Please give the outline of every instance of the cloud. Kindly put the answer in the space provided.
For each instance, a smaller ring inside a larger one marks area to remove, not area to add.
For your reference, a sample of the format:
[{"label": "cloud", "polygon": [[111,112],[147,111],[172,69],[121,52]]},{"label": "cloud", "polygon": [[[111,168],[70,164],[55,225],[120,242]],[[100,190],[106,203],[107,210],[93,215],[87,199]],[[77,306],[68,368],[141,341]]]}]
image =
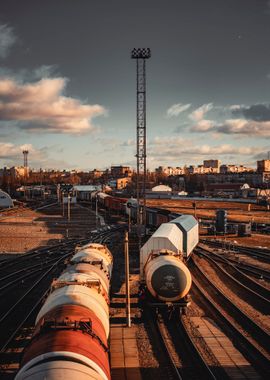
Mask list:
[{"label": "cloud", "polygon": [[44,159],[46,158],[46,154],[43,149],[37,150],[39,149],[34,148],[32,144],[14,145],[16,144],[10,143],[0,143],[0,159],[6,159],[15,160],[17,163],[22,162],[22,151],[24,150],[28,150],[31,155],[32,158],[39,159]]},{"label": "cloud", "polygon": [[260,122],[251,120],[239,119],[229,119],[231,120],[227,120],[222,124],[215,127],[214,128],[215,131],[226,134],[239,134],[249,136],[265,137],[270,138],[270,121]]},{"label": "cloud", "polygon": [[232,113],[237,116],[242,115],[247,119],[250,119],[256,121],[270,121],[270,105],[260,104],[256,104],[248,107],[239,106],[239,108],[235,109],[233,109]]},{"label": "cloud", "polygon": [[10,167],[15,166],[23,166],[23,157],[22,150],[29,150],[28,162],[30,167],[38,169],[39,167],[46,168],[62,168],[76,167],[76,165],[66,161],[62,160],[58,160],[50,157],[49,154],[53,151],[59,151],[59,146],[51,146],[49,147],[45,146],[41,148],[36,148],[31,144],[26,144],[16,145],[12,143],[9,142],[5,143],[0,143],[0,159],[1,165]]},{"label": "cloud", "polygon": [[222,158],[228,160],[238,161],[239,157],[244,156],[247,158],[251,158],[255,155],[259,155],[267,149],[266,147],[250,146],[235,146],[232,144],[215,144],[215,145],[195,143],[193,139],[187,139],[179,137],[175,139],[171,137],[157,137],[149,142],[147,154],[147,159],[151,165],[182,165],[186,161],[188,164],[202,162],[205,158],[209,158],[213,157],[218,158]]},{"label": "cloud", "polygon": [[207,103],[209,104],[205,104],[193,111],[189,116],[190,119],[194,121],[199,121],[203,119],[206,113],[213,109],[214,108],[213,103]]},{"label": "cloud", "polygon": [[179,114],[187,110],[191,107],[191,104],[185,104],[179,103],[171,106],[167,111],[167,117],[169,117],[169,118],[178,116]]},{"label": "cloud", "polygon": [[32,82],[45,78],[54,77],[58,76],[56,74],[58,67],[57,65],[43,65],[36,68],[31,69],[21,68],[23,69],[18,69],[15,71],[9,68],[4,66],[0,66],[0,78],[3,79],[7,79],[14,80],[18,83],[22,84],[25,82]]},{"label": "cloud", "polygon": [[14,33],[13,28],[9,26],[6,24],[0,24],[0,58],[6,58],[11,48],[15,43],[17,40],[17,38],[15,34]]},{"label": "cloud", "polygon": [[[190,131],[202,133],[205,132],[211,132],[216,134],[241,135],[248,137],[270,137],[270,105],[258,104],[249,106],[241,105],[233,105],[224,107],[224,112],[230,111],[230,115],[225,115],[230,117],[221,122],[213,120],[204,119],[205,114],[209,111],[214,108],[211,102],[192,112],[189,116],[190,120],[197,122],[190,127]],[[232,119],[232,115],[237,118]]]},{"label": "cloud", "polygon": [[93,105],[83,104],[80,100],[63,95],[67,82],[66,78],[59,77],[57,78],[44,78],[36,82],[22,84],[10,78],[0,78],[0,120],[5,121],[19,121],[19,129],[39,132],[79,134],[85,133],[93,130],[92,119],[97,116],[106,114],[105,108],[100,105]]},{"label": "cloud", "polygon": [[244,135],[248,137],[254,137],[252,136],[263,137],[270,137],[270,121],[261,122],[243,119],[229,119],[219,124],[213,121],[209,120],[202,120],[195,125],[191,129],[192,132],[208,132],[221,133],[229,135]]},{"label": "cloud", "polygon": [[212,131],[214,127],[215,123],[214,121],[210,120],[202,119],[204,120],[199,120],[192,128],[191,126],[191,131],[194,132],[205,132]]}]

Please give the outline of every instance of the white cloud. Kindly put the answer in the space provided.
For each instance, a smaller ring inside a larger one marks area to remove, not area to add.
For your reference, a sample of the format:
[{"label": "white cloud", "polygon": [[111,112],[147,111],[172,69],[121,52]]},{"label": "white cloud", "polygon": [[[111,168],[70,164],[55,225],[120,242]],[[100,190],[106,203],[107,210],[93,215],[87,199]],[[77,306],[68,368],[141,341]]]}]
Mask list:
[{"label": "white cloud", "polygon": [[16,161],[18,166],[22,159],[22,151],[24,150],[28,150],[31,155],[32,158],[37,159],[44,159],[46,156],[45,151],[41,149],[39,150],[33,147],[33,145],[31,144],[16,145],[12,143],[0,143],[0,159],[11,159]]},{"label": "white cloud", "polygon": [[12,79],[0,78],[0,120],[6,121],[10,120],[15,121],[19,121],[20,128],[32,131],[58,133],[81,134],[93,130],[92,119],[97,116],[106,114],[105,108],[100,105],[93,105],[83,104],[80,100],[63,95],[68,79],[59,77],[57,78],[45,78],[33,83],[28,83],[22,84]]},{"label": "white cloud", "polygon": [[231,144],[226,144],[214,145],[194,143],[194,139],[188,139],[178,138],[174,139],[170,137],[157,137],[150,142],[147,154],[150,163],[163,164],[173,165],[176,163],[181,163],[186,162],[188,163],[196,161],[201,161],[207,157],[228,157],[228,155],[233,156],[237,159],[238,156],[252,156],[265,151],[267,147],[261,147],[253,146],[249,147],[241,146],[235,146]]},{"label": "white cloud", "polygon": [[270,137],[270,121],[258,121],[242,119],[231,119],[227,120],[223,123],[222,124],[215,127],[216,131],[226,134],[238,134],[250,136],[266,137]]},{"label": "white cloud", "polygon": [[193,111],[189,116],[190,119],[194,121],[199,121],[203,119],[206,113],[213,109],[213,103],[207,103],[209,104],[205,104]]},{"label": "white cloud", "polygon": [[179,103],[171,106],[167,111],[167,117],[172,117],[177,116],[181,113],[187,110],[191,107],[191,104],[185,104]]},{"label": "white cloud", "polygon": [[191,131],[196,132],[203,132],[212,130],[215,124],[214,121],[210,120],[202,119],[203,120],[199,120],[191,129]]},{"label": "white cloud", "polygon": [[9,26],[6,24],[0,24],[0,58],[6,58],[9,52],[11,47],[13,46],[17,39],[17,38],[14,33],[13,28]]},{"label": "white cloud", "polygon": [[31,144],[15,144],[8,142],[6,143],[0,143],[0,162],[2,166],[6,166],[10,167],[15,166],[23,166],[23,157],[22,150],[29,150],[28,162],[30,167],[38,169],[40,167],[48,169],[49,168],[57,168],[68,169],[69,167],[74,168],[77,166],[70,161],[68,162],[60,159],[60,160],[50,157],[50,152],[59,150],[59,146],[54,146],[38,148],[35,147]]}]

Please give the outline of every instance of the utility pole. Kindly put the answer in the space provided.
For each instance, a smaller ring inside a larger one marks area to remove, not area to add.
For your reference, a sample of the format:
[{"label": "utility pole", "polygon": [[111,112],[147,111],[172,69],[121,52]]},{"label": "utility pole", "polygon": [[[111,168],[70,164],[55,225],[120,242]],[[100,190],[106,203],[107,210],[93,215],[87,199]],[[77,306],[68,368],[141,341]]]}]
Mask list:
[{"label": "utility pole", "polygon": [[96,223],[96,229],[98,226],[98,201],[97,203],[98,200],[96,195],[95,209]]},{"label": "utility pole", "polygon": [[68,193],[68,200],[67,198],[68,202],[68,221],[70,221],[70,207],[71,207],[70,203],[71,197],[70,198],[70,193]]},{"label": "utility pole", "polygon": [[29,151],[27,150],[23,150],[22,153],[23,153],[24,161],[24,194],[26,200],[26,183],[28,167],[28,155]]},{"label": "utility pole", "polygon": [[[136,188],[137,196],[137,219],[138,233],[140,238],[142,231],[142,226],[145,225],[145,208],[146,202],[145,198],[146,180],[146,70],[145,72],[146,63],[145,61],[151,57],[151,52],[149,48],[134,48],[131,53],[131,58],[136,59],[137,79],[137,151],[136,155],[137,159],[137,190]],[[141,211],[142,215],[139,215]]]},{"label": "utility pole", "polygon": [[62,198],[63,212],[63,218],[65,214],[64,200],[64,192],[62,192]]},{"label": "utility pole", "polygon": [[131,327],[130,305],[130,296],[129,277],[129,248],[128,233],[126,230],[125,235],[124,251],[125,253],[125,271],[126,299],[126,311],[127,327]]}]

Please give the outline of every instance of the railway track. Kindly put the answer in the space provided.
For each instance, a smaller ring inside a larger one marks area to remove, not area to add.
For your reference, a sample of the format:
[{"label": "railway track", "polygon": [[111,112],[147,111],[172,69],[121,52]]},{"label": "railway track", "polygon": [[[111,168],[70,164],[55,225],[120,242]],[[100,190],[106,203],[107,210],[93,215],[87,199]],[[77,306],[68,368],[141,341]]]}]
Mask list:
[{"label": "railway track", "polygon": [[[196,247],[203,250],[203,254],[214,260],[219,263],[225,268],[227,272],[239,281],[244,285],[262,297],[270,301],[270,290],[265,287],[261,284],[254,280],[249,276],[246,275],[243,270],[240,270],[236,265],[240,263],[234,260],[230,260],[222,255],[215,253],[204,246],[200,246]],[[258,270],[258,275],[261,276],[261,275]]]},{"label": "railway track", "polygon": [[221,257],[219,258],[225,260],[230,263],[231,263],[237,268],[243,272],[247,273],[247,274],[252,276],[261,280],[265,280],[269,282],[270,282],[270,271],[267,270],[257,266],[245,263],[241,261],[240,262],[239,256],[236,260],[230,257],[223,257],[225,256],[220,253],[214,252],[212,250],[208,249],[204,246],[203,249],[216,256],[217,257]]},{"label": "railway track", "polygon": [[[248,277],[244,275],[239,271],[231,264],[221,260],[221,264],[216,261],[215,256],[213,256],[203,249],[204,248],[199,247],[194,250],[194,254],[195,253],[206,260],[214,269],[221,280],[240,298],[249,304],[255,309],[266,315],[270,315],[270,291],[267,289],[262,287],[258,284]],[[225,269],[223,266],[225,263]],[[266,293],[263,295],[260,293]],[[264,297],[265,294],[268,297]]]},{"label": "railway track", "polygon": [[[256,248],[232,244],[229,241],[229,244],[227,244],[227,247],[234,252],[246,254],[249,256],[259,259],[263,261],[268,262],[270,261],[270,250],[266,248],[262,248],[256,247]],[[226,242],[222,242],[214,240],[206,239],[201,239],[201,242],[213,247],[222,248],[226,248]]]},{"label": "railway track", "polygon": [[190,268],[193,278],[193,285],[210,308],[214,314],[226,329],[238,348],[248,359],[255,369],[256,368],[264,377],[266,373],[270,376],[270,370],[269,361],[270,355],[269,338],[269,334],[251,319],[241,310],[219,289],[211,282],[205,274],[196,264],[192,259],[190,263]]},{"label": "railway track", "polygon": [[[37,263],[31,266],[29,262],[33,261],[33,256],[28,255],[28,261],[23,260],[24,264],[27,263],[28,268],[28,272],[23,274],[21,266],[20,258],[12,260],[13,264],[12,266],[15,271],[19,272],[17,284],[21,282],[21,286],[17,288],[16,294],[12,289],[16,282],[16,278],[6,274],[2,277],[2,281],[10,281],[9,285],[6,283],[0,290],[1,302],[0,325],[0,374],[6,374],[6,370],[10,363],[14,360],[13,356],[19,353],[16,342],[17,337],[21,335],[24,328],[33,326],[36,312],[38,308],[50,290],[51,283],[54,277],[58,275],[63,269],[65,262],[74,252],[75,247],[78,243],[82,245],[90,241],[108,244],[113,236],[121,232],[121,228],[115,226],[105,231],[95,231],[89,238],[76,239],[58,244],[52,251],[50,246],[49,253],[54,252],[55,256],[51,259],[46,253],[46,249],[42,248],[41,253],[36,250],[34,257],[38,258],[43,257],[44,265],[37,270]],[[16,264],[17,260],[19,263],[20,270],[16,271]],[[9,298],[4,294],[11,289]],[[58,253],[62,251],[62,255]]]},{"label": "railway track", "polygon": [[147,322],[147,329],[151,337],[151,341],[160,366],[164,372],[163,377],[170,380],[186,380],[201,379],[210,380],[224,377],[216,377],[216,376],[201,354],[189,333],[186,327],[187,321],[183,321],[182,319],[169,319],[160,313],[154,315],[153,311],[147,309],[144,311]]}]

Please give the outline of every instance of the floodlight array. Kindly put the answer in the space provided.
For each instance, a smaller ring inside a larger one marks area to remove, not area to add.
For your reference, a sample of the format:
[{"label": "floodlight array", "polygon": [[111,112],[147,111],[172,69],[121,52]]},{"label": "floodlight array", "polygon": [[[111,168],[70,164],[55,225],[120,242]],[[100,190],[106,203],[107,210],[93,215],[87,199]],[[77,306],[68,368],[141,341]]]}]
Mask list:
[{"label": "floodlight array", "polygon": [[134,48],[131,53],[131,58],[136,59],[147,59],[151,57],[151,52],[150,48]]}]

